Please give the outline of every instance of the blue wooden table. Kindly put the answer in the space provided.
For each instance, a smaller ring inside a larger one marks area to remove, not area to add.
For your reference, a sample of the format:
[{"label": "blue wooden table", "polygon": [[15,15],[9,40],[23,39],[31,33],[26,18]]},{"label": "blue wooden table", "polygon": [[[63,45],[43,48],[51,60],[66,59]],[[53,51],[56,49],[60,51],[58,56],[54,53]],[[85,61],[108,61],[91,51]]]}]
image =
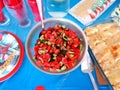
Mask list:
[{"label": "blue wooden table", "polygon": [[[88,75],[83,73],[82,74],[81,67],[78,68],[72,72],[64,75],[49,75],[39,71],[30,63],[25,52],[24,59],[24,60],[21,67],[20,68],[12,77],[5,81],[1,83],[0,84],[0,90],[35,90],[36,86],[44,86],[46,90],[94,90]],[[13,33],[17,35],[21,40],[24,46],[25,46],[26,40],[26,38],[28,34],[31,29],[36,23],[34,19],[31,11],[29,7],[27,2],[25,1],[27,9],[28,15],[28,16],[31,20],[31,25],[29,27],[25,28],[21,28],[18,24],[16,20],[7,12],[6,8],[4,8],[4,11],[6,14],[10,19],[10,23],[4,26],[0,26],[0,30],[5,30]],[[120,2],[120,0],[116,0],[116,1],[107,11],[103,13],[103,15],[98,18],[95,22],[98,22],[99,20],[109,16],[111,12]],[[63,18],[65,18],[69,19],[73,21],[83,28],[85,28],[85,26],[83,25],[78,21],[70,15],[68,13],[68,15]],[[99,86],[99,90],[110,90],[108,86],[107,85],[105,86],[97,85]],[[80,0],[71,0],[70,8],[71,7],[72,7]],[[49,18],[50,17],[46,11],[44,14],[45,18]],[[96,79],[95,72],[96,71],[93,71],[93,74]]]}]

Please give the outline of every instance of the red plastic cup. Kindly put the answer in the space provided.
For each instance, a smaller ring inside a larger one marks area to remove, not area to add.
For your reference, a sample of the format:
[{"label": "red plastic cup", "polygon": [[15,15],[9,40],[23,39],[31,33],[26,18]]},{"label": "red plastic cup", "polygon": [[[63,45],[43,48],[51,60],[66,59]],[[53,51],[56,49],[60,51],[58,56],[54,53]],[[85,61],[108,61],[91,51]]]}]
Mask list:
[{"label": "red plastic cup", "polygon": [[2,10],[3,10],[4,7],[3,0],[0,0],[0,25],[4,25],[7,20],[7,19]]},{"label": "red plastic cup", "polygon": [[3,13],[2,12],[1,10],[0,12],[0,24],[4,23],[6,20],[6,19]]},{"label": "red plastic cup", "polygon": [[40,16],[40,15],[36,1],[37,0],[28,0],[28,3],[33,14],[35,18],[36,22],[37,22],[41,21]]},{"label": "red plastic cup", "polygon": [[3,0],[0,0],[0,12],[4,7]]},{"label": "red plastic cup", "polygon": [[20,26],[24,27],[28,27],[26,26],[30,25],[30,19],[28,17],[25,5],[24,0],[3,0],[6,7],[7,7],[8,11],[11,15],[17,19],[20,25]]}]

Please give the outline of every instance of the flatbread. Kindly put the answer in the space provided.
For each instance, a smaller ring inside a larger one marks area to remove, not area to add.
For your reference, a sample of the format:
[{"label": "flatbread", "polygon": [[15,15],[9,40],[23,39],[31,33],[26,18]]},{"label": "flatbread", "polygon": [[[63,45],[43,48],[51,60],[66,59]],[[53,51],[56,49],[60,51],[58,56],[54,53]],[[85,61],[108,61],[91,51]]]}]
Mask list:
[{"label": "flatbread", "polygon": [[119,77],[120,73],[120,28],[117,23],[111,22],[113,23],[110,23],[100,24],[94,27],[90,27],[85,30],[85,33],[87,37],[89,45],[93,52],[97,60],[104,72],[107,77],[115,90],[120,90],[120,75]]}]

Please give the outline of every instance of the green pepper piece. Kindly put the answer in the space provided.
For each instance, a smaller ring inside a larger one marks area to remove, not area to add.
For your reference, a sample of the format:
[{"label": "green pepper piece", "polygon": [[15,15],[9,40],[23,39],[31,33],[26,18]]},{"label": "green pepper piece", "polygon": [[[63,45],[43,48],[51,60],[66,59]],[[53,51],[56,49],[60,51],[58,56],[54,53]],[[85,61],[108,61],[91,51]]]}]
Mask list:
[{"label": "green pepper piece", "polygon": [[82,50],[83,49],[83,45],[81,43],[80,45],[80,50]]},{"label": "green pepper piece", "polygon": [[54,55],[52,54],[51,53],[49,62],[51,62],[56,61],[54,59]]},{"label": "green pepper piece", "polygon": [[100,7],[102,7],[104,3],[103,0],[98,0],[97,2],[97,6]]},{"label": "green pepper piece", "polygon": [[93,5],[92,3],[92,11],[94,11],[96,9],[97,5],[95,2]]},{"label": "green pepper piece", "polygon": [[61,25],[61,26],[64,30],[66,27],[66,25]]},{"label": "green pepper piece", "polygon": [[118,16],[120,14],[117,12],[114,13]]},{"label": "green pepper piece", "polygon": [[34,56],[33,59],[35,61],[38,59]]},{"label": "green pepper piece", "polygon": [[61,54],[64,54],[65,55],[67,51],[68,50],[61,50]]},{"label": "green pepper piece", "polygon": [[105,2],[103,3],[107,2],[107,0],[102,0]]},{"label": "green pepper piece", "polygon": [[60,68],[61,70],[62,71],[63,71],[67,69],[68,68],[64,65]]},{"label": "green pepper piece", "polygon": [[63,37],[62,35],[64,41],[68,41],[72,39],[68,37],[64,34],[66,33],[63,33]]}]

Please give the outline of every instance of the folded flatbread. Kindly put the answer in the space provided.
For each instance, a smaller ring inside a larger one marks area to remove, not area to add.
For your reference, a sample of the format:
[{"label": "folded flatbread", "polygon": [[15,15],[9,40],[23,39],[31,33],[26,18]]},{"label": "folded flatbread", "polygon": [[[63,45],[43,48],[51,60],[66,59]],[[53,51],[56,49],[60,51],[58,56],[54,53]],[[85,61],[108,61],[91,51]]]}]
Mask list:
[{"label": "folded flatbread", "polygon": [[115,90],[120,90],[120,28],[117,23],[114,22],[110,23],[100,24],[94,27],[90,27],[85,30],[85,33],[87,37],[89,45],[93,52],[97,60],[104,72],[107,77]]}]

